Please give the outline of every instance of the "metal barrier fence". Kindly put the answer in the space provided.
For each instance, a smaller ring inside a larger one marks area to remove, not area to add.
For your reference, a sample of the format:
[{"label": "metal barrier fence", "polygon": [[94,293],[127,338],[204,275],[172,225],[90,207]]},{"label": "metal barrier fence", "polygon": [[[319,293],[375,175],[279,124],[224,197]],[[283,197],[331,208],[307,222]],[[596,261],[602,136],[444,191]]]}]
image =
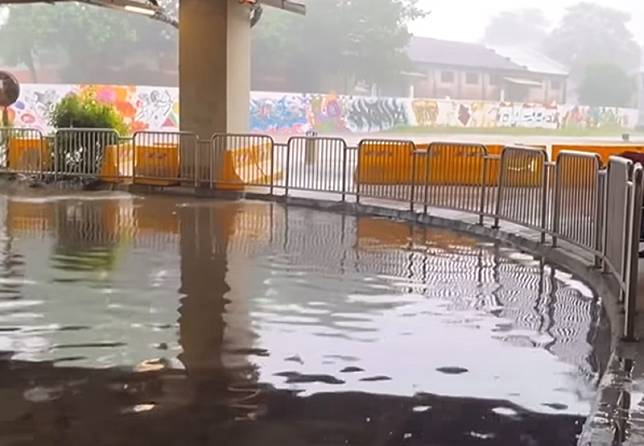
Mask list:
[{"label": "metal barrier fence", "polygon": [[541,232],[541,240],[544,244],[547,230],[548,159],[548,155],[545,150],[525,147],[514,147],[510,146],[504,148],[501,158],[499,186],[498,185],[495,219],[495,227],[499,227],[499,221],[503,220],[522,225]]},{"label": "metal barrier fence", "polygon": [[417,176],[416,154],[418,150],[414,142],[399,140],[365,139],[359,142],[357,153],[357,163],[355,176],[357,201],[362,197],[409,203],[411,209],[413,210],[416,196]]},{"label": "metal barrier fence", "polygon": [[95,177],[99,176],[103,160],[106,152],[112,150],[119,152],[121,139],[116,131],[109,129],[60,129],[55,133],[53,141],[54,173],[60,176],[89,177]]},{"label": "metal barrier fence", "polygon": [[34,174],[42,174],[42,172],[49,171],[52,161],[52,156],[49,149],[49,143],[39,130],[28,128],[0,128],[0,166],[17,173]]},{"label": "metal barrier fence", "polygon": [[482,219],[485,212],[484,199],[487,186],[486,181],[485,160],[488,154],[485,146],[474,144],[469,144],[436,142],[429,145],[427,151],[420,150],[416,151],[417,160],[417,182],[425,185],[422,197],[425,214],[429,207],[448,209],[478,214]]},{"label": "metal barrier fence", "polygon": [[210,183],[211,187],[215,184],[221,188],[241,188],[248,186],[268,187],[272,194],[276,182],[283,176],[283,172],[275,170],[275,146],[273,138],[266,135],[244,134],[215,134],[212,138],[210,173]]},{"label": "metal barrier fence", "polygon": [[598,243],[598,228],[601,217],[601,194],[600,174],[601,160],[599,156],[594,154],[566,151],[561,151],[556,162],[554,205],[552,225],[553,239],[553,246],[557,246],[558,240],[562,239],[577,245],[594,253],[596,257],[601,256],[600,247]]},{"label": "metal barrier fence", "polygon": [[497,228],[505,221],[536,232],[543,244],[550,235],[553,246],[568,242],[593,259],[588,263],[600,266],[617,281],[626,312],[624,337],[633,338],[635,321],[639,239],[644,195],[644,169],[623,158],[612,157],[604,170],[597,155],[566,151],[559,153],[556,162],[550,162],[545,149],[522,146],[509,146],[492,155],[485,146],[477,144],[435,143],[417,146],[413,141],[364,139],[355,147],[348,147],[343,138],[291,137],[286,144],[276,144],[270,136],[243,134],[215,134],[210,141],[201,141],[195,134],[182,132],[138,132],[130,139],[122,139],[113,130],[91,129],[61,129],[49,140],[33,129],[0,129],[0,166],[9,171],[58,176],[97,176],[106,181],[129,181],[155,185],[190,184],[201,187],[252,191],[257,193],[293,195],[295,191],[304,191],[322,199],[337,197],[343,201],[355,196],[356,203],[364,199],[400,203],[414,211],[418,205],[426,215],[434,208],[466,213],[478,217],[481,225],[490,217]]},{"label": "metal barrier fence", "polygon": [[627,288],[623,285],[626,281],[627,275],[629,228],[629,222],[631,215],[633,189],[632,182],[633,162],[622,158],[610,158],[607,174],[607,185],[605,193],[606,201],[604,212],[606,225],[611,230],[605,230],[603,236],[603,258],[604,270],[616,276],[622,285],[620,300],[623,301]]},{"label": "metal barrier fence", "polygon": [[308,137],[291,137],[288,141],[286,148],[285,181],[285,192],[288,196],[289,190],[302,190],[335,194],[340,193],[344,202],[346,198],[347,164],[347,146],[345,141],[340,138]]}]

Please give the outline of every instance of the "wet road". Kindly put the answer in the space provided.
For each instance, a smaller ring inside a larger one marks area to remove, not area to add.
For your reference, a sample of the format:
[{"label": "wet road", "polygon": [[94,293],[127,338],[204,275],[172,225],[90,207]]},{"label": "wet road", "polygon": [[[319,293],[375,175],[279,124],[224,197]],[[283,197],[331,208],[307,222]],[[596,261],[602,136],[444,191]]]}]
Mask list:
[{"label": "wet road", "polygon": [[0,198],[0,444],[111,444],[468,445],[573,445],[594,398],[596,381],[607,359],[609,337],[596,295],[572,276],[517,251],[457,233],[371,218],[359,218],[257,202],[178,201],[167,197],[137,197],[121,194],[48,195],[41,191],[24,191]]}]

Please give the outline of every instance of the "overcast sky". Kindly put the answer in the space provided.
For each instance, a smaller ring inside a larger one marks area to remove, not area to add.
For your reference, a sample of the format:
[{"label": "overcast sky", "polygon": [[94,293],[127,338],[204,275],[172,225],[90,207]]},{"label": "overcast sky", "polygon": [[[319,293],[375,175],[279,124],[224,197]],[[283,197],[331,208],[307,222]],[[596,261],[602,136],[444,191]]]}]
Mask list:
[{"label": "overcast sky", "polygon": [[[567,7],[580,2],[580,0],[420,0],[421,6],[432,12],[429,17],[414,24],[411,29],[413,33],[418,35],[452,40],[476,42],[480,40],[490,19],[501,11],[526,8],[539,8],[544,12],[553,25],[558,22]],[[632,16],[630,28],[639,44],[644,44],[644,0],[595,0],[592,2],[630,12]]]}]

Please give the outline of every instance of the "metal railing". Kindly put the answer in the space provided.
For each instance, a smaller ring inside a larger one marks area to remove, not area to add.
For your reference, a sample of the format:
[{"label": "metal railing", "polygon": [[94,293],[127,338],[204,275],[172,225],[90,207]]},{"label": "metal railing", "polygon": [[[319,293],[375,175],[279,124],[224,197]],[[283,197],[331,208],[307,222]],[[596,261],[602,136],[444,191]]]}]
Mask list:
[{"label": "metal railing", "polygon": [[0,129],[0,166],[7,171],[57,176],[95,176],[107,181],[114,179],[156,185],[188,184],[200,187],[251,191],[258,194],[306,197],[399,207],[426,214],[442,209],[476,217],[479,225],[487,224],[486,219],[493,219],[493,227],[535,236],[540,243],[548,243],[548,236],[554,248],[566,243],[587,259],[589,266],[600,267],[615,280],[620,290],[619,300],[625,307],[624,337],[633,339],[637,297],[638,253],[644,185],[643,166],[615,156],[604,170],[598,156],[582,152],[562,151],[555,162],[551,162],[545,149],[523,146],[506,146],[499,154],[490,154],[484,145],[436,142],[419,146],[412,141],[364,139],[355,147],[348,147],[344,139],[319,137],[291,137],[286,144],[276,144],[270,135],[216,134],[207,142],[187,132],[138,132],[130,139],[122,139],[112,130],[90,129],[61,129],[49,140],[33,129]]},{"label": "metal railing", "polygon": [[485,213],[485,193],[487,189],[485,164],[488,153],[486,146],[475,144],[436,142],[430,144],[427,150],[419,150],[415,151],[416,157],[417,183],[423,185],[422,201],[424,213],[428,213],[430,207],[461,211],[478,214],[482,220]]},{"label": "metal railing", "polygon": [[414,209],[417,184],[416,178],[417,174],[416,155],[418,150],[414,141],[397,140],[365,139],[359,142],[357,153],[357,162],[355,176],[357,201],[362,197],[409,203],[410,209]]},{"label": "metal railing", "polygon": [[50,170],[52,159],[48,154],[49,141],[45,138],[39,130],[27,128],[0,128],[0,166],[15,173],[34,174],[40,175],[42,172]]},{"label": "metal railing", "polygon": [[121,138],[116,131],[109,129],[60,129],[54,134],[53,143],[54,172],[55,176],[71,177],[95,177],[99,176],[105,154],[109,150],[120,151]]},{"label": "metal railing", "polygon": [[347,163],[347,146],[345,141],[340,138],[310,137],[291,137],[286,146],[286,162],[284,167],[285,175],[285,195],[291,190],[300,190],[335,194],[340,193],[342,201],[346,201]]},{"label": "metal railing", "polygon": [[602,219],[601,210],[603,202],[601,160],[597,154],[566,151],[562,151],[559,155],[556,163],[554,204],[552,225],[553,241],[553,246],[557,246],[558,240],[562,239],[595,253],[596,258],[601,256],[601,247],[598,243],[599,226]]},{"label": "metal railing", "polygon": [[499,184],[497,194],[496,209],[494,217],[494,226],[499,227],[500,220],[508,221],[539,231],[541,235],[541,242],[544,244],[547,230],[548,164],[548,155],[545,150],[525,147],[511,147],[504,147],[501,157]]}]

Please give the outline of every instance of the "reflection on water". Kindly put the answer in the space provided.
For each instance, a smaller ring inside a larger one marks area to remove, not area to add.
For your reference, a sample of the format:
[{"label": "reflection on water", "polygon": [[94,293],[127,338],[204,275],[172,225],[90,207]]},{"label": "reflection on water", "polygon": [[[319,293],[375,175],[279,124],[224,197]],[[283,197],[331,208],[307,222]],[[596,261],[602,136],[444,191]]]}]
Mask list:
[{"label": "reflection on water", "polygon": [[209,202],[110,194],[84,196],[4,196],[0,203],[0,444],[126,444],[303,444],[573,444],[594,397],[596,379],[606,359],[607,337],[596,296],[572,276],[519,252],[456,233],[371,218],[361,218],[254,202]]}]

